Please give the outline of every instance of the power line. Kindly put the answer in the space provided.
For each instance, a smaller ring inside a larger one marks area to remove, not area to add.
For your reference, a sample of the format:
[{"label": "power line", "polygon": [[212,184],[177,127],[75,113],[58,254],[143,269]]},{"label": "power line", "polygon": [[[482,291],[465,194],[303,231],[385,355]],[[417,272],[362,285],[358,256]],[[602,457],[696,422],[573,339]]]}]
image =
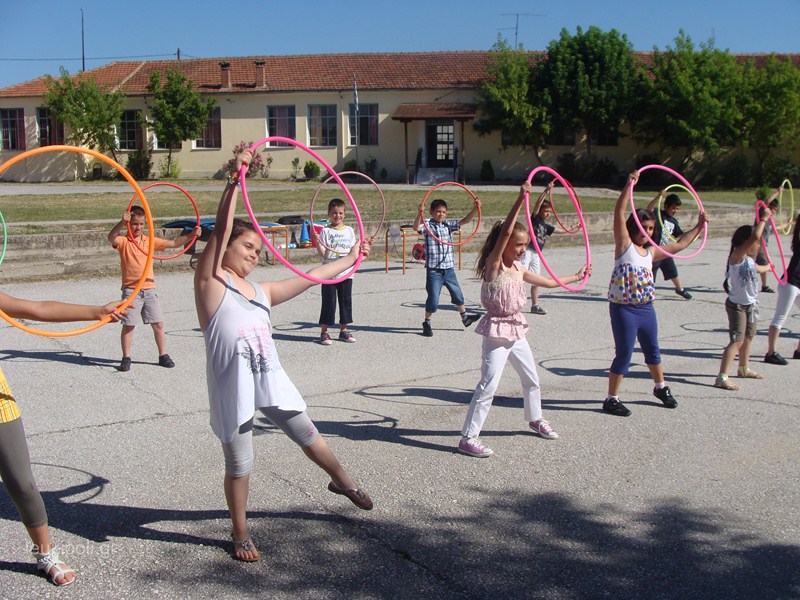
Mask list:
[{"label": "power line", "polygon": [[[177,56],[175,52],[167,54],[141,55],[127,56],[90,57],[84,59],[89,61],[96,60],[123,60],[149,58],[157,58],[172,57]],[[62,58],[0,58],[0,61],[7,62],[33,62],[56,61],[78,61],[82,60],[82,57],[64,57]]]}]

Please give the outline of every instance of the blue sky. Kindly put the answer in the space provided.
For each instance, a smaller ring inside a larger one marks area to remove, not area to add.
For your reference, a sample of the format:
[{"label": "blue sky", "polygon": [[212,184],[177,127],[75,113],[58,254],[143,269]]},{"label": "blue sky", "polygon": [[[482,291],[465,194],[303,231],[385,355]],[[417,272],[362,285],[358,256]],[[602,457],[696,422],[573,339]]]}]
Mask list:
[{"label": "blue sky", "polygon": [[57,75],[61,64],[72,74],[81,69],[81,11],[83,7],[86,69],[118,60],[174,57],[179,47],[183,57],[206,57],[364,52],[386,52],[489,49],[501,33],[513,46],[515,37],[528,50],[543,50],[565,27],[570,33],[595,25],[606,31],[616,29],[627,36],[636,50],[666,49],[682,28],[696,44],[714,38],[716,47],[734,52],[800,52],[800,0],[657,0],[562,0],[552,3],[524,1],[432,0],[368,0],[283,2],[258,0],[236,3],[201,0],[140,0],[131,4],[93,0],[5,0],[0,21],[0,88],[51,73]]}]

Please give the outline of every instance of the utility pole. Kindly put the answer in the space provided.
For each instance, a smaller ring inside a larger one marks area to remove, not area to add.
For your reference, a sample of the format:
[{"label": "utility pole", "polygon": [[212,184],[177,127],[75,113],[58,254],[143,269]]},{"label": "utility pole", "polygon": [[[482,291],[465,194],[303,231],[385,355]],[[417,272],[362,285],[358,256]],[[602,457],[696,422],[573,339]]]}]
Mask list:
[{"label": "utility pole", "polygon": [[86,71],[85,62],[85,47],[84,24],[84,10],[81,6],[81,33],[82,55],[82,71]]},{"label": "utility pole", "polygon": [[502,13],[502,16],[515,16],[515,24],[514,49],[516,50],[518,47],[518,41],[519,19],[520,16],[539,17],[545,17],[548,15],[537,13]]}]

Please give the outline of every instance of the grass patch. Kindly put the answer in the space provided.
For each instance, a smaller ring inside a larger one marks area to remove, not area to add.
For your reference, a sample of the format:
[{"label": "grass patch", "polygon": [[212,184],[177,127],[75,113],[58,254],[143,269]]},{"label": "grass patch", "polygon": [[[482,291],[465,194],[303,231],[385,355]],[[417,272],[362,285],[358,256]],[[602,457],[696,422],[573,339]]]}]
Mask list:
[{"label": "grass patch", "polygon": [[[129,186],[119,185],[120,192],[108,192],[65,194],[33,193],[29,195],[3,196],[0,200],[0,208],[9,228],[16,228],[15,224],[30,223],[32,228],[39,223],[44,231],[52,227],[51,222],[75,221],[79,222],[112,221],[120,218],[133,194]],[[309,183],[267,182],[256,179],[249,188],[249,196],[256,214],[271,221],[285,215],[298,215],[309,218],[311,200],[319,184]],[[161,190],[156,188],[145,191],[156,225],[178,218],[193,217],[193,207],[180,191],[165,187]],[[395,222],[413,222],[426,190],[410,189],[383,189],[386,202],[386,219]],[[485,218],[502,218],[518,194],[518,187],[510,184],[505,190],[476,191],[482,203],[482,212]],[[202,217],[214,217],[223,183],[206,180],[181,180],[181,187],[202,186],[215,188],[189,192],[197,203]],[[380,207],[379,196],[371,185],[358,185],[350,188],[364,221],[377,220]],[[753,190],[704,190],[699,192],[703,203],[722,203],[751,207],[754,202]],[[450,218],[459,218],[469,211],[472,201],[469,195],[461,189],[444,187],[436,190],[429,199],[440,198],[447,200]],[[613,208],[617,195],[616,190],[601,190],[602,197],[585,194],[579,197],[584,212],[608,212]],[[325,219],[328,199],[335,197],[345,198],[336,184],[327,184],[318,194],[314,207],[314,220]],[[567,195],[556,190],[553,196],[559,214],[568,217],[575,212]],[[642,207],[655,191],[637,190],[637,198],[641,198]],[[683,202],[687,210],[694,203],[687,197]],[[32,191],[45,191],[38,185],[31,185]],[[240,198],[239,213],[245,214]],[[708,211],[725,210],[711,206]],[[92,182],[100,186],[109,182]],[[76,187],[87,182],[75,182]]]}]

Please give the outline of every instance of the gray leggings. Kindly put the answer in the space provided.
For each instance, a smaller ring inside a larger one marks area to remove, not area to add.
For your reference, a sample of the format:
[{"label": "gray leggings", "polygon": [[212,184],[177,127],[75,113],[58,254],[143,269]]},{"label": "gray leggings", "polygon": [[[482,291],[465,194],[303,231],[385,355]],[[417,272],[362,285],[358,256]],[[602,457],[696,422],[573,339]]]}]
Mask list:
[{"label": "gray leggings", "polygon": [[[225,474],[232,477],[241,477],[249,474],[253,470],[254,456],[252,441],[253,419],[240,426],[230,443],[222,443],[223,452],[225,461]],[[259,409],[261,413],[275,425],[281,429],[290,439],[303,448],[310,446],[317,438],[319,434],[314,424],[304,411],[290,411],[282,410],[276,407],[267,407]]]},{"label": "gray leggings", "polygon": [[0,424],[0,476],[8,493],[15,505],[25,527],[34,528],[47,524],[47,516],[43,502],[32,473],[29,453],[26,441],[22,419],[18,418],[10,422]]}]

